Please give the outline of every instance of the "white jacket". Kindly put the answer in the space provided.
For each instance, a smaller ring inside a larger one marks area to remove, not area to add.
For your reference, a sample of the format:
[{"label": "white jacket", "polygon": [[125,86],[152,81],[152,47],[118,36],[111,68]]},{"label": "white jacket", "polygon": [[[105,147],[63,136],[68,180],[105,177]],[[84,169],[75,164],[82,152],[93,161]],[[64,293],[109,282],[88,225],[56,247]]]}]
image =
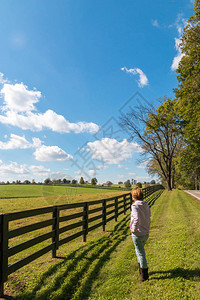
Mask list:
[{"label": "white jacket", "polygon": [[135,236],[140,236],[145,235],[149,233],[150,225],[150,221],[151,213],[150,208],[146,202],[142,200],[136,200],[132,206],[131,209],[131,217],[130,228],[134,229],[133,230],[132,235]]}]

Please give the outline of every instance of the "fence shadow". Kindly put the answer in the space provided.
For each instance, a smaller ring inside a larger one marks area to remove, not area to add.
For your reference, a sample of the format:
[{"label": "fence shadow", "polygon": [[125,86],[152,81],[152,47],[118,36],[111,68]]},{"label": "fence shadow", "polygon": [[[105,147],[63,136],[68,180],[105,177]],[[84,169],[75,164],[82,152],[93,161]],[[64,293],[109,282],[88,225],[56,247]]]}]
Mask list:
[{"label": "fence shadow", "polygon": [[[36,284],[30,292],[21,292],[15,299],[23,300],[44,299],[58,299],[65,300],[72,299],[86,300],[90,296],[92,283],[95,281],[98,276],[100,271],[104,265],[110,258],[110,256],[120,244],[128,238],[130,234],[129,224],[130,216],[129,214],[125,216],[117,223],[112,231],[107,230],[107,236],[102,236],[94,241],[86,243],[70,253],[65,257],[59,257],[59,262],[50,268],[40,276]],[[161,195],[162,190],[155,195],[147,199],[149,206],[152,206]]]},{"label": "fence shadow", "polygon": [[93,281],[96,279],[101,269],[109,259],[112,253],[120,243],[124,241],[130,235],[129,224],[130,215],[127,215],[120,221],[116,225],[113,231],[108,234],[110,235],[106,237],[104,236],[93,242],[89,242],[71,253],[64,258],[60,257],[61,261],[52,267],[40,277],[37,284],[31,292],[22,294],[16,297],[16,299],[55,299],[71,299],[74,297],[81,300],[89,297]]},{"label": "fence shadow", "polygon": [[[200,268],[192,270],[180,268],[174,268],[176,269],[172,269],[165,271],[161,271],[149,272],[150,278],[151,279],[163,280],[166,279],[173,279],[179,277],[181,277],[187,280],[191,280],[198,281],[200,280]],[[156,276],[157,275],[159,276]]]},{"label": "fence shadow", "polygon": [[163,192],[163,190],[160,190],[160,192],[159,190],[155,196],[154,194],[150,196],[146,199],[144,200],[147,201],[148,205],[151,207],[155,204],[156,200],[160,197]]}]

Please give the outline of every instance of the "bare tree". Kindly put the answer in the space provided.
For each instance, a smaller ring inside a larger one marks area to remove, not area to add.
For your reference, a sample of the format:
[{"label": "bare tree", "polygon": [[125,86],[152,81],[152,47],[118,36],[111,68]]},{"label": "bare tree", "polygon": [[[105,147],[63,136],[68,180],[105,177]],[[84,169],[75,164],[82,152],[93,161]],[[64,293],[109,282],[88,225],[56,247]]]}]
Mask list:
[{"label": "bare tree", "polygon": [[182,146],[182,137],[180,123],[176,113],[173,100],[164,98],[164,100],[160,106],[156,110],[153,105],[149,104],[148,102],[144,105],[140,103],[137,107],[131,108],[129,112],[121,117],[121,123],[122,127],[126,129],[129,133],[132,139],[133,139],[141,146],[142,150],[142,154],[145,159],[149,158],[154,160],[158,163],[159,171],[163,176],[166,182],[167,187],[168,191],[172,189],[173,160],[177,154],[178,149]]}]

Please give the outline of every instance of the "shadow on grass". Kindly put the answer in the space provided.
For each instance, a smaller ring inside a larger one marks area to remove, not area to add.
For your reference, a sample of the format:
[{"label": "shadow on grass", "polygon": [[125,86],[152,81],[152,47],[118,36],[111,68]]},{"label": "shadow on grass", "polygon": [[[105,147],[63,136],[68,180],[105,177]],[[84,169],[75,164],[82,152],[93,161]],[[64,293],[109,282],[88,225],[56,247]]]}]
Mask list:
[{"label": "shadow on grass", "polygon": [[151,208],[159,197],[160,197],[164,190],[162,190],[158,191],[158,192],[153,194],[146,199],[145,200]]},{"label": "shadow on grass", "polygon": [[[40,277],[36,285],[31,292],[22,292],[15,298],[20,300],[37,299],[56,299],[64,300],[73,299],[86,300],[90,295],[92,284],[97,278],[101,269],[110,258],[110,256],[115,250],[130,234],[129,224],[130,216],[128,215],[118,222],[112,231],[107,231],[109,236],[104,236],[91,242],[86,243],[75,250],[65,257],[57,257],[63,260],[52,267]],[[151,207],[161,195],[162,191],[159,191],[156,195],[149,197],[148,202]]]},{"label": "shadow on grass", "polygon": [[[200,280],[200,269],[190,270],[185,269],[181,268],[177,268],[173,269],[165,271],[161,271],[149,272],[150,278],[151,279],[163,280],[166,279],[172,279],[176,278],[181,277],[187,280],[191,280],[198,281]],[[159,276],[154,276],[154,275],[158,275]]]},{"label": "shadow on grass", "polygon": [[83,246],[81,246],[76,250],[72,252],[61,261],[52,267],[40,277],[37,284],[30,293],[21,293],[16,299],[63,299],[88,299],[91,289],[92,284],[96,279],[101,269],[109,259],[111,254],[121,242],[123,242],[130,234],[128,223],[130,218],[128,214],[117,224],[112,232],[106,237],[102,237],[92,242],[89,242]]},{"label": "shadow on grass", "polygon": [[4,294],[3,298],[0,298],[1,299],[12,300],[16,299],[11,296],[5,295]]}]

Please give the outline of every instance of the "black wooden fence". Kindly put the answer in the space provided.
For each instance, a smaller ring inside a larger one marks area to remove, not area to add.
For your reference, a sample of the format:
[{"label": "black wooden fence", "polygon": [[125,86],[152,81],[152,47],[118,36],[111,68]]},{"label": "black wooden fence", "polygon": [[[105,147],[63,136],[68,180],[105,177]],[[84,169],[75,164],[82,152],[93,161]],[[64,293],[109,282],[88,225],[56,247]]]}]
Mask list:
[{"label": "black wooden fence", "polygon": [[[91,231],[102,226],[102,230],[105,231],[106,223],[114,219],[117,221],[118,216],[122,214],[126,214],[126,210],[130,210],[132,203],[131,193],[127,193],[122,195],[106,199],[94,201],[68,204],[24,211],[4,214],[0,214],[0,297],[2,297],[4,293],[4,284],[7,280],[9,275],[43,255],[52,250],[52,257],[56,259],[56,252],[60,246],[81,236],[83,241],[86,242],[87,234]],[[50,243],[37,251],[32,253],[27,256],[12,263],[9,263],[9,259],[15,255],[45,241]],[[23,219],[25,224],[29,219],[30,221],[33,216],[43,220],[32,224],[31,223],[22,227],[10,226],[14,222]],[[164,188],[160,185],[155,185],[143,189],[145,199],[147,198],[155,192]],[[29,236],[21,243],[15,244],[10,246],[9,242],[13,239],[26,234]],[[29,233],[41,230],[47,229],[45,233],[38,233],[37,236],[30,239]],[[155,199],[151,196],[150,202]],[[68,235],[63,237],[63,236],[67,231]],[[68,215],[63,214],[68,211]],[[68,233],[72,230],[72,234]]]}]

